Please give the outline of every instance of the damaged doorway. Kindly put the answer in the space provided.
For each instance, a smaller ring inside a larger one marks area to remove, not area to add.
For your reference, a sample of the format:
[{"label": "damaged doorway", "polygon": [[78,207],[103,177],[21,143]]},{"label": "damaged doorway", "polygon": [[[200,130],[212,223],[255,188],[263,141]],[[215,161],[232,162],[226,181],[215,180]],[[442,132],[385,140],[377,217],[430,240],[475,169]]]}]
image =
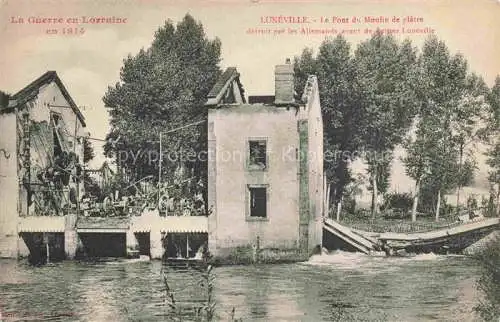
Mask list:
[{"label": "damaged doorway", "polygon": [[168,233],[166,239],[166,252],[167,258],[176,259],[197,259],[202,260],[204,254],[207,250],[208,240],[208,233]]},{"label": "damaged doorway", "polygon": [[150,255],[150,247],[151,243],[150,242],[150,233],[148,232],[136,232],[134,234],[138,244],[139,255],[151,256]]},{"label": "damaged doorway", "polygon": [[86,256],[93,258],[94,257],[126,257],[126,233],[79,233],[80,239],[81,239]]},{"label": "damaged doorway", "polygon": [[22,232],[18,234],[23,240],[29,251],[28,259],[30,263],[35,265],[50,262],[65,260],[64,233],[50,233],[34,232],[35,233],[28,232]]}]

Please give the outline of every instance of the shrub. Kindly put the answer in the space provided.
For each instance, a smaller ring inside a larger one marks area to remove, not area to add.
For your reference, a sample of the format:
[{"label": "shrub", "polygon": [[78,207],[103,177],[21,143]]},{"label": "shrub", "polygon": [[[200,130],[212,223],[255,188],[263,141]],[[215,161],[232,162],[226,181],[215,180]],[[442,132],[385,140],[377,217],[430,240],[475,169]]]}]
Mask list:
[{"label": "shrub", "polygon": [[475,257],[481,267],[481,275],[477,283],[477,288],[483,293],[483,298],[475,309],[484,321],[498,321],[500,318],[500,238],[498,237],[489,243],[484,250],[480,251]]},{"label": "shrub", "polygon": [[[350,213],[354,213],[356,210],[356,203],[355,199],[351,197],[346,197],[348,198],[344,198],[343,204],[342,206],[344,210],[343,211],[343,212]],[[334,213],[336,214],[337,209],[335,208],[337,207],[333,207],[334,209]]]},{"label": "shrub", "polygon": [[[201,280],[198,284],[201,292],[205,293],[205,299],[202,305],[192,308],[195,313],[195,321],[200,322],[206,322],[219,321],[220,317],[216,315],[216,306],[214,290],[215,282],[215,276],[213,273],[213,266],[207,264],[206,268],[201,270]],[[184,321],[182,311],[183,311],[176,301],[173,293],[168,283],[167,277],[162,266],[162,271],[161,273],[163,280],[165,296],[165,305],[169,312],[168,316],[170,321],[175,321],[180,322]],[[229,314],[229,322],[242,322],[242,320],[235,317],[236,308],[235,310],[234,306]]]},{"label": "shrub", "polygon": [[496,217],[497,215],[497,211],[495,203],[494,195],[490,192],[490,196],[487,198],[483,196],[481,202],[481,208],[483,209],[483,213],[485,217]]},{"label": "shrub", "polygon": [[384,198],[384,202],[381,207],[381,210],[385,211],[386,210],[392,210],[404,213],[408,213],[412,207],[413,202],[413,198],[412,194],[408,193],[403,193],[395,192],[393,193],[388,193]]}]

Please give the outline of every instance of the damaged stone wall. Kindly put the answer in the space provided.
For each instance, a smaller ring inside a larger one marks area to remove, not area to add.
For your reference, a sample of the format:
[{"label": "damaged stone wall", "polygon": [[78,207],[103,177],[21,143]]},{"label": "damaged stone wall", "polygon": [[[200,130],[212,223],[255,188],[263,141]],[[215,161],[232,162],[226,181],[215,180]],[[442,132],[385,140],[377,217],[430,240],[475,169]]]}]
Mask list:
[{"label": "damaged stone wall", "polygon": [[83,159],[83,141],[80,136],[84,134],[84,127],[56,85],[52,83],[44,86],[40,89],[38,96],[28,103],[18,113],[18,144],[19,158],[23,161],[19,171],[22,182],[20,190],[21,201],[19,208],[21,215],[28,215],[41,216],[64,215],[70,208],[76,208],[77,199],[83,195],[83,184],[78,184],[77,179],[82,173],[81,163]]},{"label": "damaged stone wall", "polygon": [[18,200],[18,195],[16,192],[18,188],[17,163],[16,152],[16,123],[15,114],[11,113],[0,113],[0,128],[3,132],[0,136],[0,225],[0,257],[17,257],[17,230],[18,214],[17,210]]}]

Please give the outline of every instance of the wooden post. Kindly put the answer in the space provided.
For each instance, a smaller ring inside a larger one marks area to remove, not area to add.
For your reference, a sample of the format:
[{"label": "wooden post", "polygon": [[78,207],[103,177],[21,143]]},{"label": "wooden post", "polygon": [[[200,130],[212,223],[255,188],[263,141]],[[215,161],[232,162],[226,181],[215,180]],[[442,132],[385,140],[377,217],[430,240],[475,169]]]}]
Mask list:
[{"label": "wooden post", "polygon": [[43,233],[43,241],[45,242],[46,258],[46,263],[48,264],[50,261],[50,254],[49,241],[49,237],[47,233]]},{"label": "wooden post", "polygon": [[438,190],[437,202],[435,216],[435,221],[438,222],[439,220],[439,216],[441,201],[441,189]]},{"label": "wooden post", "polygon": [[[463,142],[461,142],[459,148],[460,153],[459,155],[458,174],[460,176],[461,176],[462,166],[463,160],[464,146]],[[459,208],[460,204],[460,196],[461,184],[460,179],[459,179],[457,187],[456,196],[456,203],[457,215],[459,214],[460,210]]]},{"label": "wooden post", "polygon": [[256,259],[257,264],[259,261],[260,245],[260,236],[257,236],[256,245],[256,255],[255,253]]},{"label": "wooden post", "polygon": [[159,152],[160,152],[159,159],[159,163],[158,182],[158,211],[160,211],[161,193],[161,179],[162,161],[162,134],[160,131],[159,140],[160,140],[159,145],[160,143]]},{"label": "wooden post", "polygon": [[30,143],[31,135],[30,128],[29,124],[30,124],[29,112],[26,108],[22,115],[23,119],[23,167],[25,168],[28,184],[26,190],[26,216],[30,216],[29,210],[30,206],[31,186],[31,141]]},{"label": "wooden post", "polygon": [[326,202],[327,198],[327,187],[326,176],[323,176],[323,194],[322,198],[323,204],[323,215],[322,213],[323,218],[325,218],[327,213],[327,206]]},{"label": "wooden post", "polygon": [[[74,173],[76,180],[76,214],[77,218],[79,216],[80,208],[80,196],[79,192],[80,186],[80,177],[78,176],[77,169],[77,164],[75,164],[74,167]],[[77,135],[78,131],[78,116],[75,111],[75,125],[73,143],[73,153],[76,155]],[[83,157],[85,156],[82,156],[82,165],[83,163]],[[78,165],[80,160],[78,158]],[[82,176],[83,174],[83,169],[82,171]],[[83,145],[83,140],[82,143]]]},{"label": "wooden post", "polygon": [[342,196],[337,204],[336,221],[339,222],[340,222],[340,216],[342,204],[343,198],[343,196]]},{"label": "wooden post", "polygon": [[327,184],[326,195],[326,218],[329,218],[330,214],[330,198],[331,184]]},{"label": "wooden post", "polygon": [[187,245],[186,252],[186,258],[189,259],[189,233],[187,233],[186,236]]},{"label": "wooden post", "polygon": [[379,211],[378,206],[378,195],[377,176],[377,167],[375,166],[373,170],[372,179],[372,205],[371,203],[372,220],[375,219],[375,218]]}]

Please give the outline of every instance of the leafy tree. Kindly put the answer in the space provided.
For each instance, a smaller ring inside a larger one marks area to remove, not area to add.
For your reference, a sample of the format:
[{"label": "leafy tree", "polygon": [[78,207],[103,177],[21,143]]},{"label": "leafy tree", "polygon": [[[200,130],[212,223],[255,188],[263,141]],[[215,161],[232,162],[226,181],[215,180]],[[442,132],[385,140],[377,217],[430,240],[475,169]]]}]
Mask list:
[{"label": "leafy tree", "polygon": [[83,146],[84,150],[83,153],[83,160],[84,164],[86,164],[92,160],[95,156],[95,153],[92,144],[89,139],[85,137],[84,139],[83,137]]},{"label": "leafy tree", "polygon": [[405,134],[412,122],[415,109],[414,90],[412,83],[414,76],[414,65],[416,61],[416,50],[407,39],[401,45],[390,35],[384,35],[379,29],[370,39],[361,43],[355,51],[354,60],[356,71],[356,85],[360,92],[360,99],[357,103],[361,105],[362,114],[363,144],[366,150],[365,160],[368,164],[372,194],[372,218],[378,213],[378,203],[379,183],[389,179],[380,177],[384,172],[387,176],[391,171],[383,170],[390,167],[394,147],[402,142]]},{"label": "leafy tree", "polygon": [[[389,187],[392,161],[393,160],[392,151],[389,151],[389,153],[382,154],[381,156],[371,155],[366,155],[364,160],[369,160],[368,174],[371,179],[368,186],[368,190],[372,192],[372,197],[374,197],[374,187],[378,188],[377,189],[377,195],[387,193]],[[373,157],[381,158],[378,160],[371,160],[372,156]],[[375,187],[373,179],[375,175]],[[377,204],[377,211],[379,210],[379,206]],[[375,207],[374,203],[371,208]],[[370,166],[370,164],[374,164],[374,166]],[[372,203],[375,199],[372,199]]]},{"label": "leafy tree", "polygon": [[436,145],[431,153],[435,158],[431,163],[429,176],[425,178],[424,183],[425,184],[437,194],[436,200],[435,213],[436,222],[439,218],[442,204],[443,203],[442,196],[456,186],[456,180],[457,160],[458,154],[456,149],[447,142],[449,134],[444,133],[435,143]]},{"label": "leafy tree", "polygon": [[432,190],[437,194],[435,212],[438,220],[441,206],[441,197],[444,192],[457,188],[457,202],[459,202],[460,188],[472,180],[475,163],[472,153],[466,149],[470,143],[474,143],[481,134],[481,126],[482,112],[485,108],[484,95],[488,92],[483,80],[475,74],[467,74],[467,61],[459,54],[451,55],[445,43],[439,40],[435,36],[431,36],[425,41],[418,63],[418,81],[415,85],[419,109],[417,127],[414,137],[407,140],[407,155],[403,160],[406,166],[407,174],[414,179],[416,183],[414,200],[412,210],[412,220],[416,220],[416,213],[419,197],[423,184],[427,185],[426,190]]},{"label": "leafy tree", "polygon": [[442,205],[442,195],[444,191],[448,191],[452,186],[456,175],[456,150],[446,141],[449,136],[448,131],[441,126],[441,120],[437,118],[424,118],[419,120],[414,140],[409,143],[407,147],[407,154],[403,161],[406,167],[407,174],[415,180],[415,190],[412,207],[412,221],[416,221],[416,214],[419,200],[422,190],[430,193],[437,198],[431,198],[435,203],[436,218],[438,218],[441,205]]},{"label": "leafy tree", "polygon": [[[100,188],[95,179],[91,177],[88,171],[83,171],[83,178],[84,190],[86,195],[99,196],[101,192]],[[88,163],[95,157],[95,153],[91,141],[87,137],[83,137],[83,161],[86,167]]]},{"label": "leafy tree", "polygon": [[[412,67],[416,60],[416,51],[409,41],[399,44],[390,36],[377,32],[372,38],[358,46],[355,55],[351,54],[350,44],[341,36],[323,42],[315,58],[311,49],[304,50],[301,57],[295,58],[296,91],[300,94],[308,74],[318,74],[324,126],[325,172],[329,183],[333,185],[331,192],[331,200],[335,203],[341,200],[346,186],[353,180],[349,168],[349,163],[358,157],[361,150],[366,149],[365,160],[368,162],[374,201],[379,190],[385,191],[388,186],[389,175],[392,158],[390,153],[401,140],[402,134],[411,122],[413,111],[413,91],[410,85]],[[375,204],[372,211],[377,212]]]},{"label": "leafy tree", "polygon": [[487,110],[487,104],[485,99],[488,94],[489,90],[483,79],[475,74],[469,74],[465,80],[464,88],[461,95],[454,106],[451,122],[452,137],[453,143],[457,146],[459,155],[458,162],[456,192],[456,197],[457,211],[459,210],[460,200],[460,192],[462,187],[472,181],[472,178],[466,178],[474,171],[470,172],[475,168],[475,159],[473,151],[477,143],[484,135],[484,129],[481,124],[485,116],[483,112]]},{"label": "leafy tree", "polygon": [[433,159],[432,151],[434,139],[429,138],[432,135],[436,135],[434,129],[437,125],[434,118],[430,118],[429,120],[425,119],[421,121],[417,121],[416,130],[413,138],[411,137],[406,138],[405,144],[406,148],[406,155],[402,160],[405,166],[406,172],[408,176],[415,180],[415,191],[413,195],[412,212],[412,221],[416,221],[416,214],[423,180],[430,174],[431,163]]},{"label": "leafy tree", "polygon": [[320,46],[316,64],[317,74],[320,80],[320,90],[324,128],[325,146],[328,151],[333,153],[334,157],[326,160],[326,170],[327,176],[335,186],[332,190],[332,200],[336,203],[341,199],[344,193],[344,187],[352,181],[348,166],[349,162],[353,160],[353,152],[359,149],[360,141],[360,129],[356,127],[360,120],[360,112],[356,100],[356,92],[354,86],[354,68],[350,51],[350,45],[341,35],[332,40],[326,41]]},{"label": "leafy tree", "polygon": [[160,154],[160,133],[180,127],[177,131],[162,136],[162,151],[161,178],[181,167],[188,167],[187,173],[206,180],[206,163],[196,157],[200,151],[206,150],[206,124],[187,126],[201,120],[206,120],[207,112],[203,105],[209,92],[220,74],[219,66],[221,45],[218,39],[208,40],[201,24],[188,14],[176,26],[169,20],[156,31],[151,47],[147,49],[141,49],[135,56],[129,55],[124,61],[120,74],[120,81],[108,89],[103,98],[105,105],[109,108],[111,129],[107,136],[107,142],[104,148],[105,156],[117,158],[117,166],[129,179],[134,180],[150,175],[158,177]]},{"label": "leafy tree", "polygon": [[500,75],[496,77],[495,82],[490,92],[487,97],[487,102],[489,103],[490,111],[487,125],[488,133],[487,141],[490,146],[487,153],[487,164],[489,165],[490,169],[488,177],[491,187],[492,193],[495,194],[496,212],[500,211]]},{"label": "leafy tree", "polygon": [[315,58],[311,49],[305,49],[300,57],[295,57],[295,76],[296,92],[300,95],[303,90],[308,74],[316,74],[319,79],[319,87],[324,127],[325,171],[328,182],[332,184],[331,195],[331,202],[338,203],[344,194],[344,189],[352,180],[348,165],[354,159],[355,153],[360,147],[362,130],[360,126],[361,115],[357,99],[354,79],[355,73],[351,52],[350,45],[343,36],[339,35],[335,39],[325,40],[321,45]]},{"label": "leafy tree", "polygon": [[90,175],[86,170],[83,177],[84,185],[85,195],[96,197],[96,198],[101,199],[102,192],[96,180],[92,177]]},{"label": "leafy tree", "polygon": [[488,158],[487,163],[491,169],[488,174],[488,179],[492,187],[492,192],[496,194],[495,198],[496,200],[496,212],[500,211],[500,143],[497,142],[488,152]]},{"label": "leafy tree", "polygon": [[316,64],[316,59],[314,56],[313,50],[310,48],[304,48],[300,56],[294,57],[294,88],[298,98],[302,97],[305,85],[307,81],[309,75],[316,75],[318,71],[318,68]]},{"label": "leafy tree", "polygon": [[500,130],[500,75],[498,75],[495,80],[494,84],[491,89],[487,96],[487,102],[489,103],[490,109],[489,127],[493,134],[499,134]]}]

